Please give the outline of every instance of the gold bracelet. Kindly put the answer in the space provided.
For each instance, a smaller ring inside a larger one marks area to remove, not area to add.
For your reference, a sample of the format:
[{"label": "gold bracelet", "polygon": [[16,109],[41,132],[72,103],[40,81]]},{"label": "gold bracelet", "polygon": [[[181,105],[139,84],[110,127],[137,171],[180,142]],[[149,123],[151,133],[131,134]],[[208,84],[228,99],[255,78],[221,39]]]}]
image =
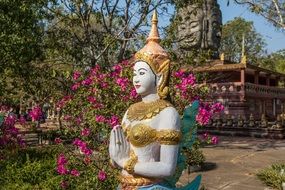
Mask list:
[{"label": "gold bracelet", "polygon": [[134,168],[138,160],[138,157],[134,154],[133,150],[130,155],[130,159],[127,161],[126,162],[124,165],[124,169],[130,174],[133,174],[134,172]]}]

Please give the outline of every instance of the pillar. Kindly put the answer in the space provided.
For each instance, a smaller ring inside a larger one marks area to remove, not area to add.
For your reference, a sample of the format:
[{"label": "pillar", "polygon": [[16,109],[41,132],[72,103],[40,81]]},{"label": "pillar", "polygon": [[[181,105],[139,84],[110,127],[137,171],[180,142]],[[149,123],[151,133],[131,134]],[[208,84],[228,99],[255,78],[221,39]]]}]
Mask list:
[{"label": "pillar", "polygon": [[254,84],[257,84],[258,86],[259,82],[259,71],[255,71],[254,74]]},{"label": "pillar", "polygon": [[270,76],[272,75],[268,74],[266,76],[266,86],[270,86]]},{"label": "pillar", "polygon": [[241,69],[241,74],[240,78],[241,80],[241,84],[244,85],[245,81],[245,69]]}]

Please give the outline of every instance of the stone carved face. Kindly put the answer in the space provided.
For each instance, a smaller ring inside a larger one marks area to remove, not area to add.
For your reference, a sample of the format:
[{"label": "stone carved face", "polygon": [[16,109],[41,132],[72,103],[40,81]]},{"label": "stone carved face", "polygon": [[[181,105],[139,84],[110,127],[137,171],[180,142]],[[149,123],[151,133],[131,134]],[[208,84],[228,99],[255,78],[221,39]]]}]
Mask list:
[{"label": "stone carved face", "polygon": [[133,84],[136,90],[137,94],[144,96],[149,94],[152,93],[156,93],[157,91],[157,77],[153,72],[150,67],[147,63],[142,61],[137,61],[134,66],[133,77]]},{"label": "stone carved face", "polygon": [[198,7],[193,5],[192,6],[188,6],[180,10],[178,15],[180,19],[180,21],[178,27],[178,34],[179,44],[180,48],[185,49],[189,49],[189,47],[198,47],[201,43],[202,31],[203,15],[203,11],[197,11]]},{"label": "stone carved face", "polygon": [[190,4],[180,9],[178,13],[178,17],[180,18],[180,22],[178,26],[178,35],[179,47],[182,49],[188,50],[192,48],[196,48],[218,50],[221,38],[221,31],[222,19],[221,12],[218,5],[216,0],[205,0],[201,6]]}]

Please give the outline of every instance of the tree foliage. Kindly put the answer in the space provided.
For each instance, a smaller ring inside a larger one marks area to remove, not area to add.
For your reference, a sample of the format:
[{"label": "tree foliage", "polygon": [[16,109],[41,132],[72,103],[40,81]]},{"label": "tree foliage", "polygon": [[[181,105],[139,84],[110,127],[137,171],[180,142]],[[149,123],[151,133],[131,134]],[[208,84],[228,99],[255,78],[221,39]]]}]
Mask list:
[{"label": "tree foliage", "polygon": [[250,62],[252,63],[256,63],[259,57],[260,58],[265,52],[265,44],[264,40],[260,34],[256,32],[256,31],[253,25],[253,22],[247,21],[243,18],[237,17],[237,18],[224,24],[223,29],[221,44],[221,48],[220,52],[224,53],[226,58],[227,59],[231,61],[238,62],[240,62],[241,58],[243,42],[243,35],[244,37],[244,42],[245,54]]},{"label": "tree foliage", "polygon": [[[263,17],[270,23],[277,28],[283,30],[281,31],[285,31],[285,21],[284,23],[285,15],[285,1],[283,0],[233,0],[235,3],[245,5],[253,12]],[[228,5],[230,2],[230,0],[228,0]]]},{"label": "tree foliage", "polygon": [[285,49],[283,49],[276,52],[272,53],[269,55],[265,57],[260,60],[260,66],[261,66],[268,69],[283,73],[285,73]]}]

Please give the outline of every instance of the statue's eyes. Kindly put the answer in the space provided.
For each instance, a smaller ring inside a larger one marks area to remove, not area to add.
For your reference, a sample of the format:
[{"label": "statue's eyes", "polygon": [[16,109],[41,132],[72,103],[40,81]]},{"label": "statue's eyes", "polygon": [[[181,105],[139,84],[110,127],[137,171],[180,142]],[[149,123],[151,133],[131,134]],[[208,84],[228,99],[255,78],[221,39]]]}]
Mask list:
[{"label": "statue's eyes", "polygon": [[144,75],[146,73],[142,71],[138,73],[141,75]]}]

